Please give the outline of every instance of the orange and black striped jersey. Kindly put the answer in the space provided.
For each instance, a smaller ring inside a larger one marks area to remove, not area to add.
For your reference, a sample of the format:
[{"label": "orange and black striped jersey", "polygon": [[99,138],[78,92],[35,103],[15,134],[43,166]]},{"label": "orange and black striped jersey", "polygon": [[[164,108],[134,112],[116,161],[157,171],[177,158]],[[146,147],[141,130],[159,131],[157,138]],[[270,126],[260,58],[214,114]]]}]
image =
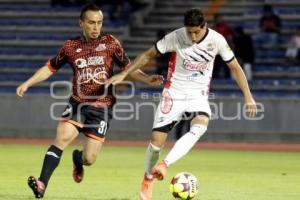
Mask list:
[{"label": "orange and black striped jersey", "polygon": [[91,104],[96,107],[112,107],[115,102],[115,98],[113,95],[111,86],[105,89],[105,83],[113,74],[113,69],[116,63],[123,70],[130,62],[130,61],[121,45],[119,41],[110,34],[106,34],[93,41],[88,42],[82,37],[78,37],[74,39],[67,40],[56,56],[48,61],[47,65],[52,72],[57,72],[61,67],[67,63],[72,67],[73,73],[73,80],[72,97],[79,102]]}]

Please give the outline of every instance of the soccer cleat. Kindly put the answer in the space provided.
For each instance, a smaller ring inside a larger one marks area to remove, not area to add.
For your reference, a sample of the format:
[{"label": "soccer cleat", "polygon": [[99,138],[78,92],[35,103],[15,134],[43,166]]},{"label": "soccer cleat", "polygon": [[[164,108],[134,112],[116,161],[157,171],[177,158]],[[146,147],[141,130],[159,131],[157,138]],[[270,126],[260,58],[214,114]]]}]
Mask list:
[{"label": "soccer cleat", "polygon": [[36,179],[35,177],[31,176],[28,179],[28,185],[32,190],[35,196],[35,198],[43,198],[45,191],[45,187],[44,183]]},{"label": "soccer cleat", "polygon": [[151,171],[152,174],[154,178],[155,178],[159,180],[163,180],[165,178],[168,166],[163,160],[159,162]]},{"label": "soccer cleat", "polygon": [[145,173],[141,186],[140,194],[139,196],[139,200],[151,200],[152,196],[153,186],[153,180],[154,182],[153,178],[151,179],[147,177],[146,173]]},{"label": "soccer cleat", "polygon": [[73,162],[73,178],[76,183],[80,183],[83,179],[84,173],[84,169],[82,165],[76,165],[75,158],[75,151],[79,151],[78,150],[74,150],[73,153],[72,157],[73,159],[72,158]]}]

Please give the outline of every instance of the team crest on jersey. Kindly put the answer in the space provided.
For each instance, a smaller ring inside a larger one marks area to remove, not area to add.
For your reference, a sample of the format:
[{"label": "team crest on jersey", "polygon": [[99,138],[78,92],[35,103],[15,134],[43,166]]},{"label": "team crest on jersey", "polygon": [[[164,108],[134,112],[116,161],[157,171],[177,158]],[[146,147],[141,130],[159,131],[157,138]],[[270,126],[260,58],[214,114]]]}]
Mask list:
[{"label": "team crest on jersey", "polygon": [[106,45],[104,44],[99,44],[97,48],[94,50],[98,51],[102,51],[106,49]]},{"label": "team crest on jersey", "polygon": [[207,51],[213,51],[215,49],[215,45],[213,43],[209,42],[206,46]]}]

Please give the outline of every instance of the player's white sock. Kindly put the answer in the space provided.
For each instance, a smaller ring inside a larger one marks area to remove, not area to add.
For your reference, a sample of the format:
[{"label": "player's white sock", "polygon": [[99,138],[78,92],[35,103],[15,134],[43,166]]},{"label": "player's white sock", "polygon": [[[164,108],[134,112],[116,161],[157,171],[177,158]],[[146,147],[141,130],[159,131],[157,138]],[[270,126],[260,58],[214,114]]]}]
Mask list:
[{"label": "player's white sock", "polygon": [[164,160],[167,165],[168,166],[169,166],[174,163],[188,153],[188,152],[196,143],[205,132],[206,132],[207,128],[206,126],[198,124],[194,124],[191,128],[189,132],[188,132],[179,139],[175,144]]},{"label": "player's white sock", "polygon": [[156,164],[158,160],[160,152],[161,152],[161,148],[150,143],[146,151],[145,161],[145,165],[146,173],[148,178],[152,178],[151,171],[151,170]]}]

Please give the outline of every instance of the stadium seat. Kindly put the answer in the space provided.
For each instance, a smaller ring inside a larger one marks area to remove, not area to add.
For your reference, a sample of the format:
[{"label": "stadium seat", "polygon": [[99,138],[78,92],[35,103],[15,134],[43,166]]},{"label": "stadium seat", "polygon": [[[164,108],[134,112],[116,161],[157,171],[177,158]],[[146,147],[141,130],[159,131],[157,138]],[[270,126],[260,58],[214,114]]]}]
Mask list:
[{"label": "stadium seat", "polygon": [[[71,7],[58,6],[52,7],[49,1],[29,1],[23,0],[14,2],[6,1],[0,1],[0,9],[1,13],[0,22],[0,41],[5,41],[0,47],[0,85],[2,85],[0,92],[15,92],[15,88],[16,84],[24,80],[56,53],[60,47],[60,42],[78,35],[80,30],[78,27],[78,22],[74,17],[78,15],[80,10],[80,6],[69,6]],[[263,47],[255,50],[256,58],[253,68],[253,75],[254,79],[250,82],[251,89],[255,96],[300,96],[299,92],[300,80],[300,66],[286,64],[284,58],[286,45],[295,29],[299,27],[300,14],[300,10],[299,6],[295,6],[288,0],[279,2],[274,0],[269,1],[274,7],[275,11],[283,18],[282,23],[282,34],[280,38],[280,44],[278,48]],[[118,22],[113,23],[108,20],[104,20],[103,31],[110,32],[117,36],[122,42],[128,55],[132,58],[142,51],[153,45],[157,39],[157,30],[163,30],[167,33],[176,28],[182,26],[182,15],[187,8],[194,7],[200,7],[204,10],[210,6],[211,0],[196,1],[188,0],[155,0],[147,10],[141,11],[142,14],[134,17],[137,21],[133,21],[128,27],[124,28],[124,24]],[[264,1],[230,1],[220,9],[220,13],[224,14],[228,22],[235,26],[243,26],[247,32],[253,34],[258,32],[258,21]],[[233,80],[229,79],[213,79],[211,92],[220,96],[241,96],[241,93]],[[141,84],[137,84],[138,93],[146,92],[149,93],[156,93],[161,91],[162,87],[156,88],[151,87]],[[70,73],[60,72],[49,81],[58,80],[69,80]],[[49,92],[48,86],[41,86],[32,89],[30,92]],[[104,16],[108,15],[109,7],[103,6]],[[208,18],[209,24],[212,18]],[[116,28],[119,24],[122,28]],[[25,42],[31,41],[30,45]],[[11,84],[14,80],[15,84]]]}]

